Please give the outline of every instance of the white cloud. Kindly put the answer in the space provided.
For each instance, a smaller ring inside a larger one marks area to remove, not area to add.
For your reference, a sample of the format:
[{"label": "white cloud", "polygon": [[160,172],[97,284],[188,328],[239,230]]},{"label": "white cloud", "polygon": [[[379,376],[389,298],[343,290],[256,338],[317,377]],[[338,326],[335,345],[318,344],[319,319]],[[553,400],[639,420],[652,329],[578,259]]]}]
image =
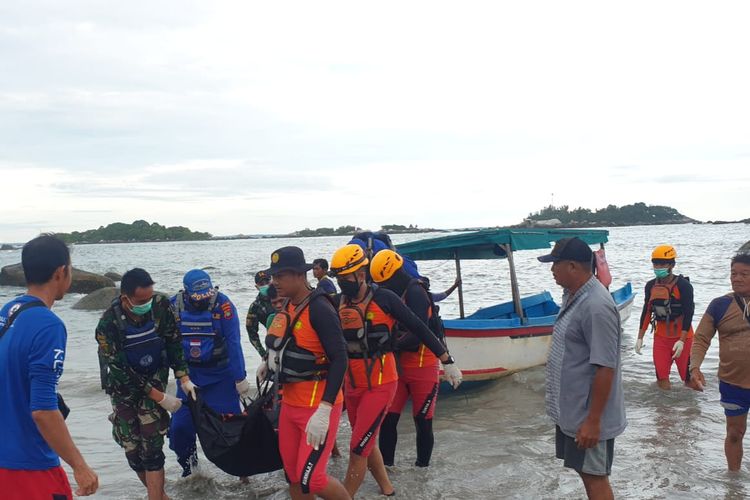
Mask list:
[{"label": "white cloud", "polygon": [[[697,219],[745,219],[750,155],[750,66],[743,64],[750,41],[748,3],[638,2],[622,5],[593,2],[498,3],[494,2],[386,2],[373,5],[351,3],[135,2],[120,5],[77,0],[72,2],[5,2],[0,9],[0,174],[15,180],[3,214],[16,225],[0,225],[0,240],[19,240],[33,235],[40,228],[71,231],[139,217],[218,233],[287,231],[306,226],[400,223],[442,227],[513,223],[551,201],[592,208],[638,201],[671,205]],[[217,220],[198,199],[218,202],[227,215]]]}]

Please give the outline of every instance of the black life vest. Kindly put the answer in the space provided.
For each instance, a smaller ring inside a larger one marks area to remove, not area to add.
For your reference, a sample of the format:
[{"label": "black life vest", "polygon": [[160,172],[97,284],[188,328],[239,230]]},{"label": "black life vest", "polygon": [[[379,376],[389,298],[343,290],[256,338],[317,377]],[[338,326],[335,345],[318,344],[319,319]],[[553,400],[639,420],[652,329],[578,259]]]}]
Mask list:
[{"label": "black life vest", "polygon": [[[320,297],[324,297],[331,302],[330,297],[321,289],[316,289],[297,306],[294,318],[287,312],[289,300],[285,301],[282,311],[277,312],[269,326],[265,342],[268,352],[268,366],[281,383],[288,383],[326,379],[330,365],[326,358],[299,346],[296,341],[295,326],[303,312],[307,309],[312,301]],[[312,325],[307,325],[308,331],[298,331],[297,335],[312,333]]]},{"label": "black life vest", "polygon": [[[427,325],[432,332],[447,349],[443,322],[439,314],[439,307],[434,301],[431,294],[421,279],[412,279],[407,286],[401,297],[402,301],[406,304],[406,296],[408,292],[412,287],[417,286],[423,289],[429,301],[428,320]],[[396,347],[398,351],[417,352],[422,342],[415,334],[399,324],[396,333]]]},{"label": "black life vest", "polygon": [[112,303],[115,320],[121,335],[120,341],[129,366],[138,373],[145,375],[152,375],[165,365],[166,358],[165,343],[164,339],[157,333],[158,325],[154,318],[153,309],[149,314],[149,319],[141,326],[136,326],[129,322],[118,297]]},{"label": "black life vest", "polygon": [[352,304],[342,297],[338,313],[347,347],[348,357],[352,359],[372,359],[394,350],[394,342],[391,328],[386,323],[373,322],[376,315],[373,309],[378,306],[372,302],[376,289],[375,285],[371,285],[367,295],[360,303]]},{"label": "black life vest", "polygon": [[224,336],[221,331],[220,323],[222,311],[215,312],[218,298],[218,291],[213,295],[206,310],[200,311],[189,310],[185,305],[186,297],[184,291],[179,291],[176,297],[176,306],[180,319],[180,330],[182,337],[182,343],[186,360],[189,366],[204,368],[222,368],[228,365],[229,357]]}]

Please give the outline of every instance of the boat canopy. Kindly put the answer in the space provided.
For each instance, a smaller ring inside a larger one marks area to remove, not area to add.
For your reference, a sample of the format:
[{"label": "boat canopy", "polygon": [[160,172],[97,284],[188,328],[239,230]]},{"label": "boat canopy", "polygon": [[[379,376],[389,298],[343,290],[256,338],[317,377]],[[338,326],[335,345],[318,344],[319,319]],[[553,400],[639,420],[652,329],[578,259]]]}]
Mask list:
[{"label": "boat canopy", "polygon": [[519,229],[503,228],[499,229],[490,229],[415,241],[397,245],[398,253],[416,260],[492,259],[507,258],[506,249],[509,244],[510,251],[548,249],[551,243],[563,238],[572,237],[578,237],[590,245],[607,243],[608,239],[608,231],[595,229]]}]

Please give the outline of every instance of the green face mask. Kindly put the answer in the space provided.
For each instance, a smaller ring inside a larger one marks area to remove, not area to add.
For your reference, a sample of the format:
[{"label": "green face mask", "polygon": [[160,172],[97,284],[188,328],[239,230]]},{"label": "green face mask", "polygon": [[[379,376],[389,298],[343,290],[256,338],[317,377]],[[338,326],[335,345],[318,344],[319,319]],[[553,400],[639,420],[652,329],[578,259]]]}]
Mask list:
[{"label": "green face mask", "polygon": [[150,312],[152,308],[152,304],[153,300],[149,300],[147,303],[140,305],[133,305],[131,301],[131,311],[135,314],[140,316],[144,316]]},{"label": "green face mask", "polygon": [[268,294],[269,285],[264,285],[259,287],[259,291],[261,295],[265,296],[269,295]]},{"label": "green face mask", "polygon": [[669,276],[669,269],[667,268],[654,268],[654,273],[656,277],[661,279],[665,278]]}]

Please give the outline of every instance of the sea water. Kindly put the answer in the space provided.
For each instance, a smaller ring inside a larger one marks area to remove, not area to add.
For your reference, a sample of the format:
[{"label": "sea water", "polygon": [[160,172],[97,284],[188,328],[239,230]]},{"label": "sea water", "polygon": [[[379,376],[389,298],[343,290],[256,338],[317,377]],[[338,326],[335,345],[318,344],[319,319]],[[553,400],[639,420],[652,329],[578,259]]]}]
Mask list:
[{"label": "sea water", "polygon": [[[723,450],[725,423],[716,380],[718,342],[715,338],[702,368],[708,382],[704,393],[697,393],[682,386],[674,368],[672,373],[673,391],[662,392],[655,385],[650,335],[640,356],[633,352],[645,282],[652,277],[649,252],[656,244],[674,244],[678,254],[676,272],[689,276],[695,290],[696,326],[711,299],[729,291],[729,259],[741,244],[750,240],[750,224],[646,226],[611,229],[606,251],[614,279],[613,290],[630,280],[638,294],[631,317],[624,326],[622,357],[628,428],[616,441],[611,482],[617,498],[733,499],[750,497],[750,463],[747,459],[740,474],[728,475]],[[504,378],[481,389],[439,399],[434,423],[436,443],[430,468],[413,467],[416,456],[413,423],[406,411],[400,422],[396,464],[389,473],[400,497],[409,499],[538,498],[584,498],[581,480],[554,458],[554,428],[544,411],[544,367],[537,367]],[[143,267],[151,273],[158,290],[174,294],[181,286],[181,278],[189,268],[206,268],[217,286],[233,300],[239,310],[244,354],[251,381],[260,360],[244,333],[244,315],[256,294],[252,279],[255,272],[268,266],[272,250],[287,245],[302,246],[309,262],[318,257],[329,258],[347,237],[127,244],[73,246],[74,266],[97,273]],[[94,333],[100,312],[72,310],[81,295],[69,294],[53,308],[68,326],[68,342],[65,369],[59,388],[72,410],[67,422],[77,445],[99,475],[100,491],[92,498],[121,499],[145,498],[145,490],[128,466],[123,453],[111,438],[109,397],[101,391]],[[201,459],[200,472],[183,480],[174,456],[165,443],[167,492],[174,499],[231,498],[287,498],[283,472],[255,476],[245,485]],[[511,299],[507,261],[462,261],[466,312]],[[534,259],[544,251],[525,251],[514,254],[522,296],[550,290],[558,301],[561,293],[551,276],[549,266]],[[419,270],[431,278],[433,291],[445,290],[455,279],[454,262],[422,262]],[[330,460],[329,473],[343,479],[350,431],[344,415],[337,441],[344,456]],[[458,315],[458,301],[456,292],[441,305],[444,318]],[[366,479],[357,498],[381,498],[371,477]],[[20,251],[0,251],[0,266],[20,262]],[[12,287],[0,287],[0,301],[4,302],[24,290]],[[426,237],[422,235],[394,236],[395,243]]]}]

